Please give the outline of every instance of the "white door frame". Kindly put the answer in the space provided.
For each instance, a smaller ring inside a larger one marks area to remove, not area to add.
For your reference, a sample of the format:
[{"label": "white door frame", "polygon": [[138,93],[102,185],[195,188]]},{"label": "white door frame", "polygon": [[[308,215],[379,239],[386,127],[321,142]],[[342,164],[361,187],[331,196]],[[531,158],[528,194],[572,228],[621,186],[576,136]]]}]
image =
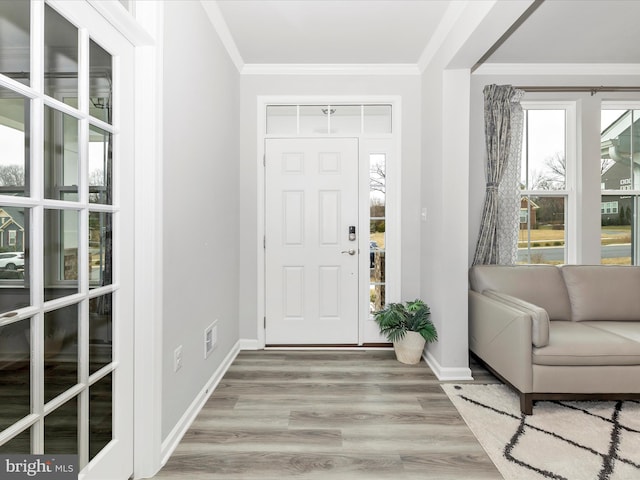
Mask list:
[{"label": "white door frame", "polygon": [[[135,1],[133,15],[123,9],[119,2],[107,2],[100,0],[86,0],[126,38],[132,43],[135,49],[135,146],[135,190],[133,194],[135,201],[134,261],[135,283],[134,328],[135,332],[134,355],[134,400],[133,417],[134,439],[133,478],[147,478],[156,474],[162,466],[162,435],[161,431],[162,393],[162,370],[157,366],[162,364],[162,198],[161,188],[162,184],[162,35],[164,6],[158,2]],[[150,236],[154,238],[154,242],[147,241]]]},{"label": "white door frame", "polygon": [[[363,152],[367,151],[367,140],[393,137],[393,160],[387,167],[387,182],[390,192],[387,196],[387,221],[388,231],[386,238],[388,245],[389,257],[394,260],[387,265],[386,276],[388,285],[387,290],[387,298],[396,301],[400,299],[401,285],[401,194],[400,189],[401,181],[401,97],[396,95],[380,96],[257,96],[257,182],[256,186],[258,219],[256,244],[257,254],[257,280],[256,284],[257,312],[256,326],[257,330],[257,349],[265,348],[265,253],[264,246],[265,224],[265,173],[264,169],[265,139],[287,137],[282,135],[266,135],[266,110],[268,105],[281,104],[336,104],[392,104],[392,135],[360,135],[346,134],[342,136],[360,138],[360,149],[361,165]],[[368,315],[368,309],[361,308],[359,320],[361,339],[364,326],[364,315]]]}]

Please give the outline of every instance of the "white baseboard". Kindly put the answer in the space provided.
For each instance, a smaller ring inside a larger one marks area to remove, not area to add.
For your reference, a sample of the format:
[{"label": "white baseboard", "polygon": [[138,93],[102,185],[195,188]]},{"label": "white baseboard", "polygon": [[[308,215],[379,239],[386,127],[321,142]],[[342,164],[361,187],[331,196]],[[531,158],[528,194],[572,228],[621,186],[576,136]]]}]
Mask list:
[{"label": "white baseboard", "polygon": [[257,339],[240,339],[239,342],[239,348],[241,351],[244,350],[260,350],[261,348]]},{"label": "white baseboard", "polygon": [[460,368],[452,368],[442,367],[429,351],[427,351],[423,354],[423,358],[440,381],[454,381],[473,380],[471,369],[462,367]]},{"label": "white baseboard", "polygon": [[199,413],[204,405],[215,389],[239,353],[241,341],[238,341],[231,350],[207,382],[203,388],[198,394],[175,426],[161,445],[161,465],[164,466]]}]

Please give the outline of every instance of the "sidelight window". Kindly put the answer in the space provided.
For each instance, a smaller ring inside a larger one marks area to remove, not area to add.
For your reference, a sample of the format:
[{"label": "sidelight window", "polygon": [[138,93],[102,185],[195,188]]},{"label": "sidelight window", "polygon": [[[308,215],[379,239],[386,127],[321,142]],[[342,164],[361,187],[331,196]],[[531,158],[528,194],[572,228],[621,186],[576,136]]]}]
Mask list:
[{"label": "sidelight window", "polygon": [[370,166],[370,252],[370,309],[371,313],[382,309],[385,305],[386,289],[386,252],[385,248],[386,216],[386,154],[378,153],[369,154]]}]

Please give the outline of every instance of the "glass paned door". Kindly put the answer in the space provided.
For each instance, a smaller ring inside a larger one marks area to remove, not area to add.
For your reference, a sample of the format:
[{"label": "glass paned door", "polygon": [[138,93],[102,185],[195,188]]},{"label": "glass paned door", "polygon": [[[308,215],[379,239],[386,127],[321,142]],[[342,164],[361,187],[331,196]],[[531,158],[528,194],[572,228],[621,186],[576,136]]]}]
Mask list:
[{"label": "glass paned door", "polygon": [[133,47],[85,1],[47,3],[39,1],[19,0],[0,3],[0,46],[8,44],[20,46],[9,55],[0,48],[0,170],[0,453],[77,454],[81,479],[128,478],[132,474],[133,324],[133,242],[129,241],[133,226],[133,122]]}]

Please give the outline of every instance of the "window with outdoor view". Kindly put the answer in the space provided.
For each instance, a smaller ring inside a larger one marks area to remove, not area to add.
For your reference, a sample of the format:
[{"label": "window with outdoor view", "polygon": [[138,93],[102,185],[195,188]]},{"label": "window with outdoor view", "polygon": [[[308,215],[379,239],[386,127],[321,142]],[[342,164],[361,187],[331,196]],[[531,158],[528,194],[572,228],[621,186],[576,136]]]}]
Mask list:
[{"label": "window with outdoor view", "polygon": [[370,313],[380,310],[385,306],[386,277],[385,273],[386,257],[385,246],[386,216],[385,212],[386,200],[386,155],[382,153],[373,153],[369,155],[370,167],[370,260]]},{"label": "window with outdoor view", "polygon": [[521,182],[520,219],[518,245],[518,263],[531,264],[561,264],[566,262],[566,244],[567,206],[569,192],[567,188],[567,112],[564,107],[550,108],[534,105],[524,106],[524,126],[521,165]]},{"label": "window with outdoor view", "polygon": [[601,184],[601,264],[639,265],[638,244],[638,222],[637,215],[640,190],[640,109],[621,108],[616,105],[609,106],[605,104],[601,111],[601,158],[600,162]]}]

